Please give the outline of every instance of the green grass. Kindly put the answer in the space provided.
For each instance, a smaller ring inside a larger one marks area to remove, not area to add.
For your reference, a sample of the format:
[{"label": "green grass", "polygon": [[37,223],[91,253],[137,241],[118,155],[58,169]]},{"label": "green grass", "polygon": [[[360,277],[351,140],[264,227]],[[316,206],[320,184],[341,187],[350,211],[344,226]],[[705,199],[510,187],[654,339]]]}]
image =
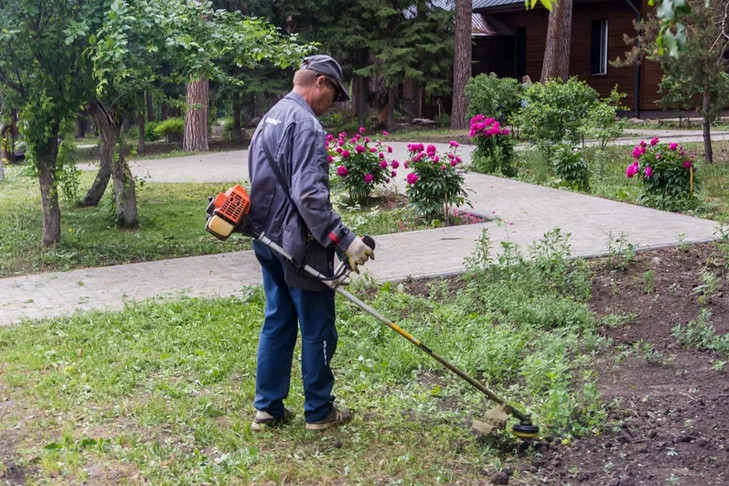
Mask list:
[{"label": "green grass", "polygon": [[[625,176],[625,169],[631,161],[630,153],[633,147],[609,147],[601,154],[597,154],[595,148],[587,148],[585,152],[590,169],[590,195],[636,204],[640,195],[640,187],[637,181],[629,179]],[[715,162],[708,165],[700,160],[697,164],[697,179],[701,184],[701,188],[696,193],[700,202],[699,206],[686,212],[700,217],[729,222],[729,141],[713,142]],[[550,165],[534,150],[516,151],[517,162],[520,167],[518,178],[523,181],[547,186],[558,187],[558,182],[553,175]],[[703,145],[699,143],[686,143],[685,145],[687,153],[698,154],[703,153]]]},{"label": "green grass", "polygon": [[[339,347],[334,360],[338,401],[356,410],[354,421],[340,429],[320,434],[303,429],[301,379],[296,359],[288,405],[299,414],[291,424],[280,430],[258,434],[250,432],[257,337],[264,305],[262,292],[256,288],[244,299],[201,300],[195,299],[131,306],[121,312],[94,313],[0,329],[0,393],[6,401],[0,431],[18,440],[16,462],[34,473],[37,484],[77,484],[87,479],[96,464],[115,472],[114,483],[195,484],[305,483],[310,484],[375,484],[385,481],[405,484],[480,483],[483,468],[498,467],[535,451],[516,452],[509,434],[483,440],[473,436],[468,424],[491,407],[482,395],[445,372],[434,361],[341,298],[338,302]],[[431,298],[408,294],[396,283],[373,289],[361,280],[352,287],[355,294],[367,294],[371,304],[467,372],[482,378],[509,400],[524,404],[546,434],[567,437],[598,432],[606,419],[590,368],[591,356],[607,344],[594,332],[595,320],[586,305],[590,279],[583,263],[552,254],[532,265],[514,257],[511,267],[475,270],[458,280],[431,284]],[[541,247],[554,249],[555,239]]]},{"label": "green grass", "polygon": [[[0,183],[0,258],[0,277],[51,271],[55,271],[227,252],[251,249],[250,240],[235,235],[225,242],[219,241],[204,231],[205,211],[208,196],[225,190],[233,183],[200,183],[166,184],[145,182],[139,185],[137,190],[140,225],[139,230],[120,230],[115,227],[111,183],[99,207],[80,207],[61,196],[61,240],[55,248],[41,248],[42,217],[37,179],[25,175],[23,166],[7,167],[7,179]],[[377,206],[348,208],[337,205],[345,221],[356,233],[373,235],[426,228],[426,224],[418,219],[412,210],[394,201],[386,211]],[[82,192],[91,185],[94,173],[82,173],[80,187]],[[375,201],[385,201],[396,196],[391,193]],[[335,193],[336,202],[343,198]]]},{"label": "green grass", "polygon": [[391,131],[386,141],[409,142],[433,142],[446,143],[451,140],[455,140],[461,143],[469,143],[468,133],[468,129],[459,130],[455,130],[448,128],[402,128]]}]

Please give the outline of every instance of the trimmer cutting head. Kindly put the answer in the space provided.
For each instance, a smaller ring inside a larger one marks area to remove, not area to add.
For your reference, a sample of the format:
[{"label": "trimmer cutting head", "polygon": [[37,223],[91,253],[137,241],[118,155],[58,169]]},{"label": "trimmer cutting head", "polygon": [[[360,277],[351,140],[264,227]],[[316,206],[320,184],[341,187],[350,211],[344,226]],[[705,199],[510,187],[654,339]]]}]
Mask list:
[{"label": "trimmer cutting head", "polygon": [[529,423],[522,423],[512,426],[512,434],[517,437],[526,440],[537,438],[539,434],[539,427],[533,425]]}]

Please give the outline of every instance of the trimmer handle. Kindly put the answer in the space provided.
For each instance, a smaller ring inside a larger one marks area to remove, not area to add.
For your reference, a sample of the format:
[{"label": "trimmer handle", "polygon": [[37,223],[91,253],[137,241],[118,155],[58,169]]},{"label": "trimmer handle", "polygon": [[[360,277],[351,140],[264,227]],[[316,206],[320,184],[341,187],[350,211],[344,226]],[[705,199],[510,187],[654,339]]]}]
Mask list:
[{"label": "trimmer handle", "polygon": [[362,238],[363,242],[369,247],[373,250],[375,250],[375,245],[376,247],[375,241],[372,237],[368,235],[364,235]]}]

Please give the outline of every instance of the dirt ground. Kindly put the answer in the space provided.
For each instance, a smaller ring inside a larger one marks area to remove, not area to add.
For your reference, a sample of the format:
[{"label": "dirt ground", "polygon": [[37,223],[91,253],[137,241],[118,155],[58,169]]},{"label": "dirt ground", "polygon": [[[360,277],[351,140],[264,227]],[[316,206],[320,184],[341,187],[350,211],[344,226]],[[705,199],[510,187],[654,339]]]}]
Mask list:
[{"label": "dirt ground", "polygon": [[[616,486],[647,485],[729,485],[729,368],[729,362],[724,372],[715,370],[711,364],[729,359],[706,350],[683,349],[672,335],[672,328],[696,319],[702,306],[712,310],[711,322],[719,334],[729,333],[729,297],[726,265],[713,244],[701,244],[690,247],[670,248],[641,253],[626,271],[616,270],[598,273],[593,289],[592,309],[599,314],[635,314],[630,323],[615,327],[605,326],[601,332],[614,340],[612,352],[596,363],[600,387],[610,407],[611,430],[600,436],[580,439],[565,447],[550,447],[528,467],[534,474],[534,484]],[[710,296],[701,294],[707,278],[701,278],[701,272],[716,275],[719,286]]]}]

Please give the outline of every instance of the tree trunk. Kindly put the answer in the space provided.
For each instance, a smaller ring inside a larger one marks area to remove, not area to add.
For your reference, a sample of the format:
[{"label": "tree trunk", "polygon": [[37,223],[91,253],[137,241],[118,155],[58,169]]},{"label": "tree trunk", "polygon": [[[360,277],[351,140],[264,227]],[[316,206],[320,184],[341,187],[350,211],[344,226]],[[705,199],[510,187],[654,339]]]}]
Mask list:
[{"label": "tree trunk", "polygon": [[703,124],[703,137],[705,157],[706,162],[710,164],[713,163],[713,152],[711,140],[710,125],[711,122],[710,117],[711,102],[710,97],[710,91],[711,87],[708,83],[704,85],[703,92],[703,104],[702,108]]},{"label": "tree trunk", "polygon": [[187,86],[187,109],[185,115],[185,125],[183,143],[183,151],[205,151],[209,150],[208,141],[208,99],[209,85],[208,80],[202,79],[190,81]]},{"label": "tree trunk", "polygon": [[170,117],[169,112],[169,105],[166,103],[162,103],[161,106],[161,115],[160,120],[162,121],[166,120]]},{"label": "tree trunk", "polygon": [[144,96],[146,105],[146,109],[147,121],[154,121],[155,116],[154,115],[154,111],[153,100],[152,96],[149,92],[145,91]]},{"label": "tree trunk", "polygon": [[389,86],[388,93],[388,101],[386,117],[385,124],[388,131],[393,129],[394,122],[394,111],[397,98],[397,92],[398,86],[394,84]]},{"label": "tree trunk", "polygon": [[242,107],[240,92],[236,90],[232,96],[233,118],[233,139],[236,143],[240,145],[243,143],[242,134],[241,113]]},{"label": "tree trunk", "polygon": [[101,141],[100,148],[100,166],[93,183],[86,195],[80,203],[83,206],[97,206],[104,194],[111,176],[111,166],[115,148],[119,138],[119,132],[112,124],[106,113],[97,101],[94,101],[89,104],[88,112],[94,117]]},{"label": "tree trunk", "polygon": [[465,87],[471,77],[472,69],[472,43],[471,39],[472,29],[471,23],[472,17],[472,0],[456,0],[455,7],[456,11],[453,79],[453,94],[451,114],[451,129],[463,129],[467,127],[466,117],[468,105],[468,101],[465,95]]},{"label": "tree trunk", "polygon": [[55,172],[58,150],[58,136],[59,128],[56,126],[51,128],[50,135],[44,145],[38,148],[37,161],[41,194],[43,216],[42,245],[46,247],[55,245],[60,240],[60,209],[58,199],[58,191],[55,182]]},{"label": "tree trunk", "polygon": [[112,163],[112,174],[117,220],[117,226],[125,228],[136,228],[139,224],[138,214],[136,200],[135,181],[130,169],[123,155],[123,151],[121,147]]},{"label": "tree trunk", "polygon": [[549,15],[547,36],[541,75],[541,82],[551,79],[559,78],[565,80],[569,78],[570,53],[572,21],[572,14],[573,0],[561,0],[552,4],[553,8]]},{"label": "tree trunk", "polygon": [[354,74],[353,81],[355,108],[355,112],[360,126],[364,126],[366,122],[367,110],[367,103],[366,96],[367,94],[365,78]]},{"label": "tree trunk", "polygon": [[139,132],[138,139],[137,152],[140,153],[144,152],[145,148],[145,126],[146,118],[145,109],[139,113],[138,118],[138,122]]}]

